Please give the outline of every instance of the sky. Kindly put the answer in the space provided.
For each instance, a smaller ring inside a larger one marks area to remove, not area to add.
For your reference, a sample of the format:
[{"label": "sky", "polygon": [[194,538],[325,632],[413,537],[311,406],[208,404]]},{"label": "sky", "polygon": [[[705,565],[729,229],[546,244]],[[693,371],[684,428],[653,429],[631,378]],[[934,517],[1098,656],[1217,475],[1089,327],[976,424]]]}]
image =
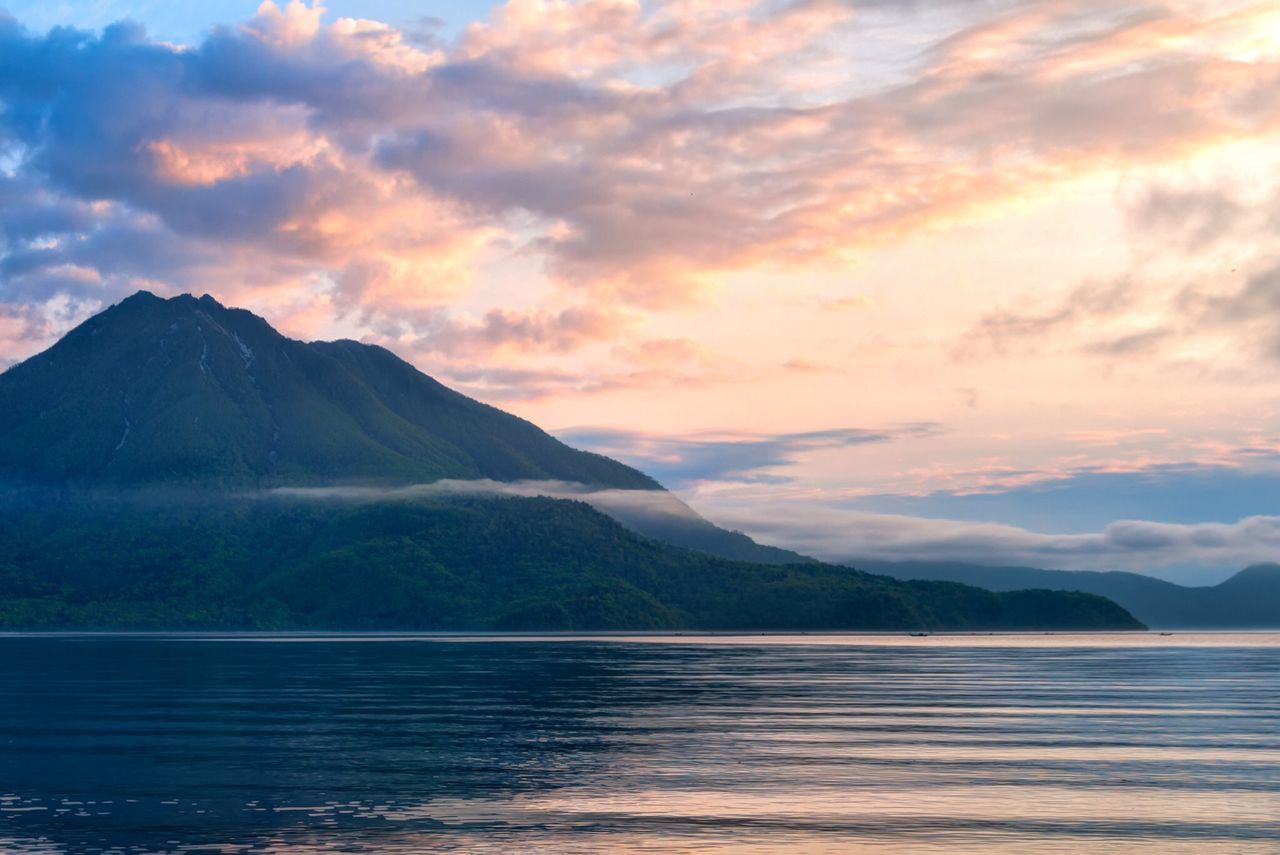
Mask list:
[{"label": "sky", "polygon": [[20,2],[0,16],[0,367],[39,352],[77,322],[135,291],[209,293],[303,339],[350,337],[388,347],[448,385],[534,421],[567,441],[640,465],[714,521],[826,559],[956,559],[1078,569],[1126,569],[1208,584],[1251,562],[1280,559],[1280,252],[1280,3],[1225,0],[753,0],[265,3]]}]

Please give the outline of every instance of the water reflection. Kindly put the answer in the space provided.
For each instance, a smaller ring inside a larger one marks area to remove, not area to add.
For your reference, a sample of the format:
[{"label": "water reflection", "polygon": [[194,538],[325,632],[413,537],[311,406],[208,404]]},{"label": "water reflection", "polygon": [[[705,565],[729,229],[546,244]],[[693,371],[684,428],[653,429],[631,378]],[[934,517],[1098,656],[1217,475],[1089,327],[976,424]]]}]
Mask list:
[{"label": "water reflection", "polygon": [[1231,645],[1219,637],[1105,645],[1030,637],[983,639],[725,639],[542,640],[289,638],[290,643],[132,637],[0,637],[0,851],[17,853],[146,852],[388,852],[454,851],[1049,852],[1274,853],[1280,829],[1280,638],[1258,635]]}]

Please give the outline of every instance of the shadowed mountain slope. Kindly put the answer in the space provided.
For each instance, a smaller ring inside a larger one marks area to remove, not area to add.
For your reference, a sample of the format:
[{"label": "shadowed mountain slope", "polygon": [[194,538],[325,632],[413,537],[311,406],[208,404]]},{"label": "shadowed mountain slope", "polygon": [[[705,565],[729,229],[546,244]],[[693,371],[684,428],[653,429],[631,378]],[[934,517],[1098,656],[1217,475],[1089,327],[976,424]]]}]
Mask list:
[{"label": "shadowed mountain slope", "polygon": [[416,483],[446,478],[553,479],[624,489],[661,489],[652,478],[606,457],[572,449],[526,421],[452,391],[384,349],[351,341],[306,343],[288,339],[248,311],[225,308],[210,297],[181,296],[166,300],[142,291],[81,324],[51,348],[0,375],[0,479],[24,482],[110,485],[181,484],[232,488],[335,483]]}]

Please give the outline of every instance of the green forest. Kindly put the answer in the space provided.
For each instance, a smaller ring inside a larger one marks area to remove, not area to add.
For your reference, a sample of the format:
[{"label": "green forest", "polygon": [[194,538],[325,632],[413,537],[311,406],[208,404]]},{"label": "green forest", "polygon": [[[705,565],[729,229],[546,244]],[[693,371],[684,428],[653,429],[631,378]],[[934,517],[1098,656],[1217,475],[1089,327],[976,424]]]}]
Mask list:
[{"label": "green forest", "polygon": [[1087,594],[1044,591],[991,592],[950,582],[901,581],[819,563],[766,566],[718,558],[643,538],[580,502],[544,498],[424,499],[373,502],[299,501],[254,497],[199,500],[156,493],[131,498],[11,501],[0,519],[0,629],[513,630],[993,630],[1138,629],[1142,625],[1110,600]]}]

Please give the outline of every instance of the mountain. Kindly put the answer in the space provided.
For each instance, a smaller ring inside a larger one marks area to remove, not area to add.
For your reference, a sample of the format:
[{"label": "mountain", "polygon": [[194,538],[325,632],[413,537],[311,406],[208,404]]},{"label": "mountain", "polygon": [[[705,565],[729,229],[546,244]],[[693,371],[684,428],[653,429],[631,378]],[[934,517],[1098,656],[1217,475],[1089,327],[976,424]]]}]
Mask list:
[{"label": "mountain", "polygon": [[48,350],[0,374],[0,592],[0,625],[9,628],[195,628],[644,629],[648,628],[903,629],[1132,629],[1141,624],[1102,597],[1039,590],[997,594],[962,585],[900,581],[818,563],[716,527],[642,473],[611,459],[570,448],[530,423],[452,391],[384,349],[349,341],[306,343],[285,338],[253,314],[187,295],[165,300],[143,291],[81,324]]},{"label": "mountain", "polygon": [[1113,600],[1146,624],[1159,629],[1272,629],[1280,627],[1280,565],[1266,564],[1249,567],[1216,586],[1187,587],[1136,573],[1044,570],[1026,567],[1002,567],[942,562],[887,562],[859,561],[859,568],[905,580],[942,580],[974,585],[997,591],[1031,588],[1092,593]]},{"label": "mountain", "polygon": [[782,548],[759,544],[741,532],[723,529],[703,517],[687,504],[668,491],[618,491],[606,490],[583,494],[581,499],[637,533],[664,542],[723,558],[760,564],[784,564],[813,563],[816,559]]},{"label": "mountain", "polygon": [[609,458],[570,448],[528,422],[450,390],[383,348],[347,341],[305,343],[288,339],[248,311],[225,308],[209,296],[163,299],[142,291],[79,325],[48,350],[0,374],[0,479],[23,482],[110,485],[180,484],[235,488],[358,482],[400,484],[451,478],[507,481],[553,479],[611,488],[661,489],[653,479]]},{"label": "mountain", "polygon": [[1141,624],[1104,597],[1043,591],[999,593],[943,582],[904,582],[827,564],[768,566],[725,560],[640,537],[584,503],[562,499],[445,497],[366,501],[305,501],[239,496],[176,502],[161,492],[73,503],[36,501],[7,506],[0,532],[0,629],[307,629],[532,630],[900,630],[1141,629]]},{"label": "mountain", "polygon": [[303,343],[278,334],[265,320],[246,311],[224,307],[210,296],[161,298],[143,290],[86,321],[49,349],[0,375],[0,482],[89,487],[183,486],[226,490],[345,484],[397,486],[445,479],[556,480],[608,492],[582,497],[640,534],[726,558],[777,564],[812,560],[716,527],[642,473],[606,457],[570,448],[527,421],[454,392],[382,348],[349,341]]}]

